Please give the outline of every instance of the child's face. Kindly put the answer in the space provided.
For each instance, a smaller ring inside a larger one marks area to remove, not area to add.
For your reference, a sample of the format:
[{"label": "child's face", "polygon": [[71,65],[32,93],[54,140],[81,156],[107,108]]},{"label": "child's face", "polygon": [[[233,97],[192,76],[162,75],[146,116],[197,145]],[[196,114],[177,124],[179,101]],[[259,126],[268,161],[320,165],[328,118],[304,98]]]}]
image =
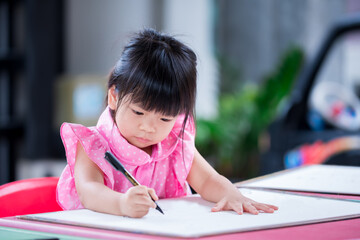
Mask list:
[{"label": "child's face", "polygon": [[[116,113],[115,120],[118,128],[123,137],[131,144],[143,150],[148,153],[152,153],[151,152],[152,145],[159,143],[167,137],[172,129],[176,121],[177,117],[165,116],[159,113],[151,112],[146,111],[136,104],[130,103],[129,99],[124,99],[118,109]],[[110,108],[116,107],[109,104]]]}]

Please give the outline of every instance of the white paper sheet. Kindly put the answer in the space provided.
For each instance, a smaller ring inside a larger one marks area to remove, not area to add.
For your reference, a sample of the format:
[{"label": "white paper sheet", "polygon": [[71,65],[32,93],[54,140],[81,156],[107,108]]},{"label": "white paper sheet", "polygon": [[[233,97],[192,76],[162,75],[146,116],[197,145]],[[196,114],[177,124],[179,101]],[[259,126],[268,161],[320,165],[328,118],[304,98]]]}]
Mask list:
[{"label": "white paper sheet", "polygon": [[164,210],[165,216],[153,209],[144,217],[140,219],[135,219],[99,213],[88,210],[78,210],[19,216],[23,219],[27,219],[83,226],[158,235],[181,237],[195,237],[245,231],[264,229],[326,221],[350,218],[360,216],[360,203],[354,201],[338,200],[304,196],[293,194],[260,190],[244,189],[240,191],[246,196],[258,201],[270,203],[278,206],[280,209],[273,214],[263,213],[256,215],[247,214],[239,215],[232,211],[218,212],[211,212],[211,208],[214,204],[201,199],[198,195],[175,199],[167,199],[158,201],[159,206]]},{"label": "white paper sheet", "polygon": [[286,190],[303,191],[323,193],[348,194],[360,195],[360,167],[325,165],[310,165],[295,169],[291,169],[287,171],[277,173],[262,177],[257,180],[251,180],[247,183],[241,184],[241,186],[248,187],[264,188]]}]

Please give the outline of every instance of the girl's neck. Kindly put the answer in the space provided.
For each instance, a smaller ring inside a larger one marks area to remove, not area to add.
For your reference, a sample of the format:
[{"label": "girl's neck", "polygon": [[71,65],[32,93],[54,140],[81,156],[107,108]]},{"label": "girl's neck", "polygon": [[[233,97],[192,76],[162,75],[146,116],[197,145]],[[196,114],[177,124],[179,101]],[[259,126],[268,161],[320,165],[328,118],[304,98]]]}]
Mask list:
[{"label": "girl's neck", "polygon": [[153,146],[152,145],[145,148],[142,148],[142,150],[148,154],[149,154],[150,157],[152,154],[152,150]]}]

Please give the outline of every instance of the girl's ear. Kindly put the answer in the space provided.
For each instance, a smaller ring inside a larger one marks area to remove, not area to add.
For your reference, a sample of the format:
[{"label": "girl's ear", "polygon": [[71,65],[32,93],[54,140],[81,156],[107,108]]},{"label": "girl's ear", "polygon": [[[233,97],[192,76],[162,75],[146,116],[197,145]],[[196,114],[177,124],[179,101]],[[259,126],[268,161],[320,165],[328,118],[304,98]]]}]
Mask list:
[{"label": "girl's ear", "polygon": [[113,86],[112,87],[108,89],[108,105],[112,110],[116,110],[118,101],[118,95],[116,90],[115,85]]}]

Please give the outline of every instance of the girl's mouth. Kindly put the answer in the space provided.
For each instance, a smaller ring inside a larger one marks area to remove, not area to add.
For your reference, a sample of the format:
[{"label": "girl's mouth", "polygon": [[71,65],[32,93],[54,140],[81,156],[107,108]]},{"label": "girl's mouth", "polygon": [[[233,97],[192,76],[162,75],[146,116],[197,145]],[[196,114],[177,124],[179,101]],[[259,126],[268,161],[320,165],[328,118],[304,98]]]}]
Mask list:
[{"label": "girl's mouth", "polygon": [[151,141],[148,139],[143,138],[139,137],[136,137],[137,140],[142,143],[147,143]]}]

